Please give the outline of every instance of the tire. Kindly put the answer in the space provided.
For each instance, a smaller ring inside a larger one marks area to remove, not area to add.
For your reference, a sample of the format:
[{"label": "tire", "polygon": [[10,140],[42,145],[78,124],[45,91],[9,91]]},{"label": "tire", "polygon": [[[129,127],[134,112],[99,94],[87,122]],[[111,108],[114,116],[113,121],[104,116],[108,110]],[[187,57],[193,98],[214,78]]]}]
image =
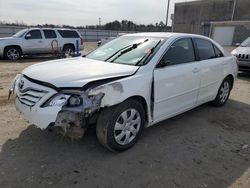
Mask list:
[{"label": "tire", "polygon": [[228,99],[230,95],[230,93],[232,89],[233,84],[231,79],[227,77],[227,78],[224,79],[219,89],[216,97],[214,101],[212,101],[212,105],[218,107],[224,106],[228,100]]},{"label": "tire", "polygon": [[22,53],[20,49],[20,48],[14,46],[12,47],[7,47],[4,51],[4,58],[8,60],[15,61],[21,58]]},{"label": "tire", "polygon": [[145,122],[145,112],[141,104],[134,100],[129,99],[118,105],[103,110],[100,114],[97,121],[96,131],[97,137],[100,143],[107,148],[112,151],[124,151],[132,147],[138,140],[144,128]]},{"label": "tire", "polygon": [[71,45],[65,45],[63,48],[63,53],[65,56],[66,57],[70,57],[74,56],[75,52],[75,50],[73,46]]}]

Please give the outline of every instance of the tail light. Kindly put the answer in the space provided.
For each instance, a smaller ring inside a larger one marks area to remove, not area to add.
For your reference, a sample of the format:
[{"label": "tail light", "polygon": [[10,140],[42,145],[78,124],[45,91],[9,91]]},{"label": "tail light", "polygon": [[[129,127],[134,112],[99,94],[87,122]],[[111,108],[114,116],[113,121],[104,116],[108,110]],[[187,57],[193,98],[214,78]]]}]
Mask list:
[{"label": "tail light", "polygon": [[83,45],[84,41],[84,39],[82,37],[81,40],[80,44]]}]

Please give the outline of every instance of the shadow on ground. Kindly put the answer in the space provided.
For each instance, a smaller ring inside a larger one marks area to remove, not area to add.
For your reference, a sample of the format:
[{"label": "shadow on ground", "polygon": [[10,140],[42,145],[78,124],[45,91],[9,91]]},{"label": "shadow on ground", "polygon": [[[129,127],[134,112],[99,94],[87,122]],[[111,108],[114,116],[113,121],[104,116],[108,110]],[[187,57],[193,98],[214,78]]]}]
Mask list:
[{"label": "shadow on ground", "polygon": [[246,81],[250,81],[250,71],[248,72],[239,72],[238,75],[239,78]]},{"label": "shadow on ground", "polygon": [[40,130],[31,125],[21,133],[19,137],[13,140],[9,140],[4,143],[0,155],[0,168],[1,170],[0,187],[104,187],[205,187],[221,188],[230,186],[245,173],[250,174],[249,170],[250,164],[250,149],[242,147],[250,141],[250,106],[230,99],[228,104],[222,108],[214,108],[208,105],[205,105],[154,126],[145,130],[144,134],[136,146],[126,152],[118,153],[111,153],[100,145],[95,136],[95,132],[93,128],[89,130],[83,140],[73,142],[54,133]]}]

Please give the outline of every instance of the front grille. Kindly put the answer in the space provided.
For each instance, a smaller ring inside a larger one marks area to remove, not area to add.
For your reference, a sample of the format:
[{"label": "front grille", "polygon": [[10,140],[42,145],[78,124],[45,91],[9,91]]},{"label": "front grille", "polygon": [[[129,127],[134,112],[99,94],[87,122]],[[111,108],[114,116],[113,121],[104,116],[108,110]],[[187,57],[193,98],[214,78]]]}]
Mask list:
[{"label": "front grille", "polygon": [[250,55],[248,54],[238,54],[237,56],[238,60],[245,61],[250,61]]},{"label": "front grille", "polygon": [[42,97],[48,93],[48,91],[41,90],[33,88],[27,87],[29,88],[27,88],[23,90],[18,89],[18,94],[17,96],[20,102],[30,107],[32,107],[38,102],[39,102]]}]

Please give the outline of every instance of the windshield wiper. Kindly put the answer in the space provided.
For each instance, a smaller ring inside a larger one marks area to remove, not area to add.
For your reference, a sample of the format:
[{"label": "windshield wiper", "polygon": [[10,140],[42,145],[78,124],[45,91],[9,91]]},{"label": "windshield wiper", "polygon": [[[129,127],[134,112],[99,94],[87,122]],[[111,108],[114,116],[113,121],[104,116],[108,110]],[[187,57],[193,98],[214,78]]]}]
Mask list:
[{"label": "windshield wiper", "polygon": [[140,45],[150,40],[148,39],[144,40],[143,42],[137,43],[130,45],[127,46],[117,51],[105,60],[106,61],[110,60],[112,58],[119,53],[119,55],[110,62],[113,62],[118,58],[124,54],[134,49],[135,49]]},{"label": "windshield wiper", "polygon": [[143,61],[146,61],[155,50],[162,41],[163,40],[159,40],[159,42],[152,48],[151,48],[149,53],[147,53],[135,64],[136,66],[141,65],[139,64]]}]

